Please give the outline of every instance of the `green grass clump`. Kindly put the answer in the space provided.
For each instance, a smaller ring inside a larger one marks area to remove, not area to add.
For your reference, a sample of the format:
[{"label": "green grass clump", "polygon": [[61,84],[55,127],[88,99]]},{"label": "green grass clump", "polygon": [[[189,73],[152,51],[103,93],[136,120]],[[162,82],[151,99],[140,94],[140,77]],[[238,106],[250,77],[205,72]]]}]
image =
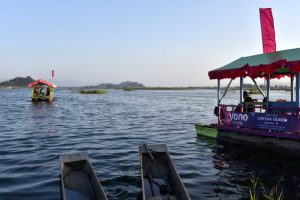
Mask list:
[{"label": "green grass clump", "polygon": [[133,88],[123,88],[123,91],[135,91],[137,89]]},{"label": "green grass clump", "polygon": [[[279,191],[279,185],[283,180],[283,175],[280,179],[277,184],[270,189],[267,189],[265,185],[261,182],[260,178],[255,176],[256,175],[251,174],[250,179],[251,184],[249,188],[249,199],[252,200],[283,200],[283,190]],[[260,195],[258,191],[258,190],[262,191]]]},{"label": "green grass clump", "polygon": [[254,88],[251,88],[249,92],[251,94],[261,94],[259,90]]},{"label": "green grass clump", "polygon": [[82,90],[81,89],[80,94],[107,94],[107,91],[103,90]]}]

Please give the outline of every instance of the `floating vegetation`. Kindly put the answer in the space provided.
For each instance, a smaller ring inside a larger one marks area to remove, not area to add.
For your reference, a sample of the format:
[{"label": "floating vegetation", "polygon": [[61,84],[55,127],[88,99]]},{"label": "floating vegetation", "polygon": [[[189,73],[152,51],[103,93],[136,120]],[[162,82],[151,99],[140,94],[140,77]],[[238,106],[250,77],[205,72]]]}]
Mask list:
[{"label": "floating vegetation", "polygon": [[80,94],[107,94],[107,91],[103,90],[82,90],[81,89]]},{"label": "floating vegetation", "polygon": [[266,188],[266,186],[261,182],[260,178],[255,176],[256,175],[251,174],[250,176],[250,180],[251,184],[249,188],[249,199],[252,200],[283,200],[283,189],[281,190],[279,190],[279,185],[283,180],[284,179],[283,176],[281,177],[275,186],[274,186],[270,189]]},{"label": "floating vegetation", "polygon": [[123,90],[126,89],[141,90],[197,90],[202,88],[199,87],[136,87],[132,88],[123,88]]},{"label": "floating vegetation", "polygon": [[137,89],[133,88],[123,88],[123,91],[135,91]]},{"label": "floating vegetation", "polygon": [[261,93],[258,89],[252,88],[251,88],[249,92],[251,94],[261,94]]}]

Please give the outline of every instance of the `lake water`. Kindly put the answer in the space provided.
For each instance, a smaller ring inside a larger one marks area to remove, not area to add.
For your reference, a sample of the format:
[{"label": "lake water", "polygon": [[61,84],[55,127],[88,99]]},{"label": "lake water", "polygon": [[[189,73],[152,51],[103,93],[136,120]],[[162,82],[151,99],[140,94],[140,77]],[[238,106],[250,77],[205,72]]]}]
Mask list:
[{"label": "lake water", "polygon": [[[300,164],[296,159],[279,156],[262,152],[253,152],[242,147],[224,146],[211,139],[203,138],[197,138],[194,123],[198,122],[209,123],[217,121],[213,114],[213,108],[216,103],[216,92],[212,90],[172,91],[138,91],[128,92],[112,90],[106,95],[83,95],[67,90],[56,90],[56,100],[51,103],[41,103],[35,104],[30,101],[31,90],[27,89],[18,90],[0,90],[0,200],[29,199],[47,199],[51,200],[60,199],[59,168],[59,155],[83,151],[88,152],[95,170],[110,200],[136,199],[141,189],[140,180],[140,170],[138,154],[138,146],[144,143],[152,144],[163,143],[167,145],[177,169],[190,195],[193,200],[208,199],[214,200],[227,199],[247,199],[249,191],[249,177],[252,172],[260,176],[264,184],[272,186],[284,175],[284,179],[280,185],[284,190],[286,199],[300,199]],[[232,91],[224,103],[233,103],[238,101],[238,92]],[[277,92],[274,98],[283,98],[287,96],[287,92]]]}]

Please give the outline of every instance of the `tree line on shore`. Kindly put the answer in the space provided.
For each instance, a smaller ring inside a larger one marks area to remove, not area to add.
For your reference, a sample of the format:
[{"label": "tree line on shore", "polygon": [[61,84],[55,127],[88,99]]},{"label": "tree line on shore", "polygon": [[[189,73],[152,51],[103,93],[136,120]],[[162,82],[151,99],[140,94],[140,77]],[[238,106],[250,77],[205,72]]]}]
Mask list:
[{"label": "tree line on shore", "polygon": [[[217,89],[217,87],[215,86],[210,86],[188,87],[148,87],[146,86],[141,83],[129,81],[126,81],[118,84],[108,83],[104,83],[96,85],[91,86],[77,87],[70,87],[73,88],[77,88],[89,90],[98,89],[114,89],[133,90],[187,90],[208,89]],[[26,77],[17,77],[10,80],[1,82],[0,84],[0,88],[17,88],[26,87],[29,83],[34,81],[33,77],[28,76]],[[272,90],[290,90],[290,86],[284,85],[278,85],[280,84],[272,86],[271,87]],[[257,90],[256,86],[251,84],[244,84],[244,89],[254,92]],[[233,86],[229,88],[231,89],[236,90],[239,90],[239,86]],[[264,84],[259,86],[263,89],[264,88]],[[225,89],[227,87],[221,87],[221,90]]]}]

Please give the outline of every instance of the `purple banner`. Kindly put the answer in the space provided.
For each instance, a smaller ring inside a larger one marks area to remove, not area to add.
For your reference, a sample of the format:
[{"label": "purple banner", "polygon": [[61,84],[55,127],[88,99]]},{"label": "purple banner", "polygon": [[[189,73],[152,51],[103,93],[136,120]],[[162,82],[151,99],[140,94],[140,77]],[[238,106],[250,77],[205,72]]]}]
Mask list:
[{"label": "purple banner", "polygon": [[292,132],[298,132],[299,129],[300,131],[300,120],[299,116],[295,115],[269,114],[271,113],[256,113],[248,112],[250,113],[244,112],[225,112],[225,125],[234,126],[238,126],[248,128],[264,129],[273,130]]}]

